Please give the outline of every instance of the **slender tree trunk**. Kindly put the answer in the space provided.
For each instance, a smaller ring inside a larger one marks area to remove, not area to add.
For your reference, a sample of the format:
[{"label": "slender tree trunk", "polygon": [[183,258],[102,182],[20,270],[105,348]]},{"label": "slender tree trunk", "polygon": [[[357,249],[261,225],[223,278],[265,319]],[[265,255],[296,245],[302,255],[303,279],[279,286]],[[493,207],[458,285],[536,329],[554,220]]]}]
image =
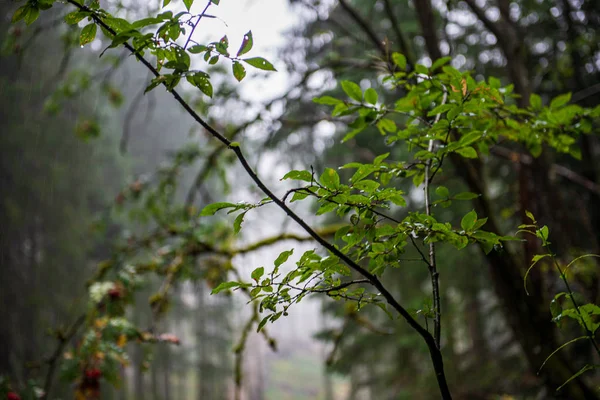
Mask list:
[{"label": "slender tree trunk", "polygon": [[164,396],[165,399],[171,399],[171,387],[170,383],[171,367],[170,353],[171,353],[169,345],[165,345],[163,350],[164,350],[162,363],[163,367],[162,370],[163,374]]},{"label": "slender tree trunk", "polygon": [[198,301],[196,313],[196,344],[198,353],[197,368],[197,396],[198,400],[202,400],[206,398],[206,394],[209,383],[205,375],[205,364],[207,363],[206,350],[205,344],[207,337],[205,330],[205,324],[206,322],[204,317],[205,309],[205,294],[204,285],[201,281],[197,286],[197,291]]},{"label": "slender tree trunk", "polygon": [[159,376],[158,365],[160,361],[160,357],[156,357],[153,361],[152,363],[151,372],[151,384],[152,398],[155,400],[161,400],[159,385]]}]

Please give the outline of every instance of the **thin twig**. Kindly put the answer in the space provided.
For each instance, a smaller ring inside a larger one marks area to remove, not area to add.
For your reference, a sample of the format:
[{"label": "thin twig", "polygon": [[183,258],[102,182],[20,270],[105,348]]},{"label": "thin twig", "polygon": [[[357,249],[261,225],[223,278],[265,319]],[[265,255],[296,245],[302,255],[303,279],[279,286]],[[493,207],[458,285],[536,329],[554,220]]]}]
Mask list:
[{"label": "thin twig", "polygon": [[[430,240],[429,247],[429,270],[432,286],[434,317],[434,338],[438,349],[440,349],[441,333],[441,306],[439,286],[439,273],[437,269],[435,253],[435,244]],[[431,181],[430,177],[431,171],[432,159],[428,158],[426,162],[424,174],[424,187],[425,207],[426,215],[431,217],[431,206],[430,187]],[[433,153],[434,143],[434,139],[430,139],[428,146],[428,151]],[[447,99],[447,90],[443,91],[442,105],[446,103]],[[434,125],[438,122],[441,116],[441,113],[435,117]]]},{"label": "thin twig", "polygon": [[202,18],[205,14],[212,3],[212,2],[213,1],[209,0],[201,14],[198,15],[198,19],[197,20],[193,25],[192,29],[183,47],[184,51],[186,49],[190,42],[194,33]]},{"label": "thin twig", "polygon": [[59,342],[53,354],[48,360],[49,365],[44,384],[43,393],[43,398],[48,400],[52,387],[54,373],[66,346],[72,338],[73,338],[85,321],[87,315],[83,314],[78,317],[65,334],[58,337]]},{"label": "thin twig", "polygon": [[123,130],[121,137],[119,146],[121,154],[125,154],[127,151],[127,147],[129,140],[131,131],[131,127],[135,113],[140,105],[145,93],[145,89],[143,86],[140,91],[135,95],[130,105],[129,106],[124,119]]}]

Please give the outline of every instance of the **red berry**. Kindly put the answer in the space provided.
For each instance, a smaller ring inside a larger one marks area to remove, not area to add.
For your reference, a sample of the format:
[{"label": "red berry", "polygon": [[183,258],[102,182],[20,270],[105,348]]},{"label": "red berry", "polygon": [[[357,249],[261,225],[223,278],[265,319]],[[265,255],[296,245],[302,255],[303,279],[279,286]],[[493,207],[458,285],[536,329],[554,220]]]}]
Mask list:
[{"label": "red berry", "polygon": [[100,370],[96,368],[90,368],[92,369],[87,369],[85,372],[85,377],[91,380],[98,380],[101,376],[102,374]]},{"label": "red berry", "polygon": [[17,393],[13,392],[8,392],[7,397],[8,400],[21,400],[21,398]]},{"label": "red berry", "polygon": [[108,295],[109,295],[111,299],[117,299],[122,297],[122,292],[119,288],[115,287],[116,288],[113,288],[108,291]]}]

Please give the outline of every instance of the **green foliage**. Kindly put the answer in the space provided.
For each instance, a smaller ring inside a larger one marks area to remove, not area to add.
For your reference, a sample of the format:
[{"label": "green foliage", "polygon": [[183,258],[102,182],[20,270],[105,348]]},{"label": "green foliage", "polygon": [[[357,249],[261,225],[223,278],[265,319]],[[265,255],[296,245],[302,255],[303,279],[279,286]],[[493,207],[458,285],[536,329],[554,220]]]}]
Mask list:
[{"label": "green foliage", "polygon": [[[448,187],[437,184],[436,178],[447,160],[478,160],[490,154],[490,149],[502,142],[523,147],[537,158],[545,147],[579,159],[578,139],[591,132],[600,111],[570,104],[571,94],[557,95],[545,107],[540,96],[530,95],[528,107],[518,107],[512,85],[503,86],[498,78],[476,81],[469,72],[462,72],[449,65],[449,56],[435,60],[431,66],[409,63],[407,55],[395,52],[390,55],[392,63],[380,86],[364,89],[351,79],[339,81],[344,98],[325,95],[312,100],[319,105],[331,107],[331,118],[348,121],[343,143],[355,139],[372,126],[378,130],[390,151],[374,156],[372,162],[349,162],[337,168],[323,168],[321,173],[293,169],[281,179],[302,182],[279,200],[248,166],[239,142],[232,142],[205,122],[176,91],[183,78],[210,98],[215,93],[209,73],[192,67],[192,55],[201,55],[207,69],[225,59],[231,60],[231,72],[237,81],[244,80],[247,65],[263,71],[276,71],[274,65],[262,57],[243,57],[253,49],[252,31],[246,33],[235,56],[230,53],[228,36],[201,45],[191,36],[211,5],[219,5],[219,0],[210,0],[201,14],[191,14],[193,0],[183,0],[186,10],[174,15],[171,10],[132,22],[111,15],[96,2],[67,1],[78,9],[65,17],[65,22],[72,25],[88,20],[78,36],[81,47],[95,40],[98,27],[110,42],[108,49],[125,47],[155,75],[144,92],[163,85],[206,130],[231,150],[267,197],[256,203],[217,202],[205,206],[200,213],[191,207],[171,204],[181,169],[192,165],[202,153],[198,147],[177,152],[170,166],[160,170],[150,188],[138,181],[125,190],[119,203],[130,201],[139,205],[131,210],[134,217],[157,224],[157,231],[148,237],[132,241],[102,265],[89,287],[90,304],[84,334],[65,365],[65,375],[79,383],[79,395],[86,395],[83,378],[97,370],[109,382],[116,383],[116,367],[127,362],[123,346],[129,341],[177,343],[179,339],[141,330],[125,319],[125,308],[132,303],[141,275],[157,275],[164,283],[149,301],[155,318],[169,311],[171,289],[177,282],[207,280],[214,294],[240,291],[258,306],[247,326],[256,325],[258,330],[288,314],[289,308],[315,292],[346,302],[354,314],[366,305],[376,305],[392,318],[400,317],[420,335],[431,354],[442,396],[447,398],[440,345],[440,298],[434,244],[445,244],[462,251],[470,244],[482,247],[486,254],[502,251],[507,242],[520,239],[483,230],[488,218],[472,210],[461,216],[459,226],[433,207],[449,208],[455,200],[474,200],[485,193],[460,192],[454,195]],[[232,257],[244,251],[231,246],[234,235],[239,233],[248,211],[274,203],[324,247],[305,251],[291,269],[282,269],[294,250],[283,251],[269,268],[254,268],[247,283],[232,266]],[[557,323],[568,317],[576,321],[594,345],[600,307],[590,303],[579,305],[562,269],[549,249],[549,227],[539,227],[531,214],[526,214],[534,221],[519,228],[539,238],[549,253],[535,257],[525,276],[525,283],[535,263],[551,257],[568,289],[556,296],[550,308]],[[387,272],[405,269],[404,255],[408,250],[417,251],[431,276],[432,296],[410,312],[394,298],[383,278]],[[312,200],[317,206],[313,214],[341,223],[334,233],[334,243],[329,243],[286,205],[290,202]],[[32,23],[53,1],[29,1],[14,13],[12,21]],[[92,120],[82,120],[76,131],[82,139],[99,136],[99,125]],[[230,227],[213,218],[211,227],[198,224],[222,210],[237,214]],[[424,193],[423,209],[409,208],[408,193],[402,186]],[[409,150],[406,159],[398,160],[394,151],[401,145]],[[210,266],[200,274],[195,267],[200,258]],[[237,352],[244,349],[245,330]],[[420,246],[429,247],[429,257],[423,253]],[[400,208],[406,209],[402,217],[395,216]],[[46,109],[56,109],[51,101]],[[439,198],[431,202],[432,192]],[[425,327],[416,319],[424,319]]]},{"label": "green foliage", "polygon": [[[64,20],[69,24],[75,24],[86,18],[90,21],[81,31],[79,42],[81,47],[95,40],[98,25],[104,34],[111,42],[108,48],[114,48],[126,44],[142,57],[146,52],[155,57],[156,76],[146,90],[150,91],[162,83],[170,91],[177,85],[182,77],[206,95],[212,98],[213,90],[209,75],[204,71],[190,68],[190,54],[204,53],[204,60],[210,65],[216,64],[222,56],[231,60],[234,78],[240,81],[247,75],[241,61],[259,70],[276,71],[275,67],[267,60],[261,57],[239,58],[251,50],[253,46],[252,31],[245,34],[240,48],[235,57],[229,54],[229,39],[224,35],[220,40],[204,44],[196,43],[190,36],[183,47],[176,41],[185,33],[184,24],[196,26],[201,20],[210,5],[219,5],[219,1],[210,1],[202,14],[190,14],[193,0],[185,0],[184,4],[187,10],[174,15],[171,11],[162,12],[153,17],[130,22],[113,16],[93,3],[88,7],[77,2],[79,9],[66,15]],[[38,18],[39,10],[52,5],[53,0],[30,1],[15,12],[13,16],[13,23],[23,19],[30,24]],[[171,1],[163,1],[163,7],[167,6]],[[195,44],[187,49],[189,41]],[[157,29],[148,29],[154,25],[158,25]],[[161,73],[164,68],[171,72]]]},{"label": "green foliage", "polygon": [[[586,254],[574,259],[565,266],[561,266],[550,246],[549,235],[549,230],[547,226],[540,227],[531,212],[526,211],[527,216],[533,223],[519,226],[520,232],[535,236],[541,241],[543,248],[548,252],[545,254],[535,255],[524,277],[525,288],[527,289],[527,278],[533,268],[543,260],[549,260],[550,265],[555,268],[567,289],[556,294],[550,304],[550,309],[554,322],[560,327],[565,327],[565,318],[575,320],[584,335],[568,341],[551,353],[540,367],[540,371],[551,358],[566,347],[581,339],[589,341],[596,353],[600,356],[600,347],[595,336],[600,324],[600,307],[593,303],[583,303],[580,295],[571,289],[569,281],[569,269],[579,261],[588,258],[600,258],[600,255]],[[598,368],[598,365],[587,364],[556,389],[558,391],[572,380],[587,372]],[[558,104],[562,103],[571,96],[560,96],[555,99]]]}]

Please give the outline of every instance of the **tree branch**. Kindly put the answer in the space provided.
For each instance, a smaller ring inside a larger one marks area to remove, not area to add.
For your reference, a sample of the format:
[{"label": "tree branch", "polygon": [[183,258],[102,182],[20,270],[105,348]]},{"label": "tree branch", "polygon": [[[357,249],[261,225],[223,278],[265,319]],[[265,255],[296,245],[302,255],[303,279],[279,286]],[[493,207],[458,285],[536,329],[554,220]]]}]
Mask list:
[{"label": "tree branch", "polygon": [[389,55],[382,42],[368,23],[348,4],[346,0],[339,0],[340,5],[349,16],[355,21],[368,37],[373,45],[374,45],[385,59],[387,62]]},{"label": "tree branch", "polygon": [[[550,167],[550,173],[555,173],[561,176],[595,194],[600,195],[600,185],[599,185],[574,171],[564,166],[557,164],[552,164]],[[514,152],[504,147],[499,146],[495,146],[490,149],[491,153],[505,159],[520,163],[527,165],[531,165],[533,163],[533,159],[530,155]]]},{"label": "tree branch", "polygon": [[384,0],[384,4],[386,12],[396,36],[400,50],[405,56],[410,70],[414,69],[416,62],[415,58],[410,45],[400,27],[400,24],[395,14],[390,0]]},{"label": "tree branch", "polygon": [[[429,244],[429,270],[432,286],[433,303],[434,313],[434,338],[439,349],[440,348],[441,334],[441,306],[439,286],[439,273],[437,270],[435,251],[435,244],[431,241]],[[432,158],[428,158],[426,162],[424,174],[424,186],[425,208],[426,215],[431,216],[431,207],[430,186],[433,175],[431,174]],[[433,153],[434,144],[434,140],[430,139],[428,146],[428,151]],[[447,91],[444,86],[443,98],[441,105],[445,104],[447,100]],[[441,113],[436,116],[433,126],[437,123],[441,117]],[[438,170],[441,166],[441,161],[438,168]]]},{"label": "tree branch", "polygon": [[[452,399],[447,383],[443,366],[443,359],[432,335],[412,317],[410,313],[404,308],[381,282],[378,277],[367,270],[322,237],[271,191],[252,169],[239,146],[234,144],[200,117],[198,113],[187,103],[175,89],[171,89],[170,92],[178,103],[182,106],[191,117],[215,138],[228,148],[233,151],[246,172],[260,189],[287,215],[299,225],[313,238],[326,249],[345,263],[352,269],[367,279],[381,294],[384,298],[422,338],[427,345],[435,372],[441,394],[443,399]],[[95,23],[99,25],[111,34],[116,35],[115,31],[106,24],[92,9],[80,4],[75,0],[66,1],[82,11],[88,12]],[[127,42],[122,44],[144,65],[157,77],[161,76],[157,69]]]},{"label": "tree branch", "polygon": [[43,398],[48,400],[51,391],[54,373],[66,346],[79,330],[85,321],[86,315],[84,314],[79,316],[64,335],[60,334],[58,338],[59,342],[54,352],[47,361],[49,365],[44,384],[43,391]]}]

